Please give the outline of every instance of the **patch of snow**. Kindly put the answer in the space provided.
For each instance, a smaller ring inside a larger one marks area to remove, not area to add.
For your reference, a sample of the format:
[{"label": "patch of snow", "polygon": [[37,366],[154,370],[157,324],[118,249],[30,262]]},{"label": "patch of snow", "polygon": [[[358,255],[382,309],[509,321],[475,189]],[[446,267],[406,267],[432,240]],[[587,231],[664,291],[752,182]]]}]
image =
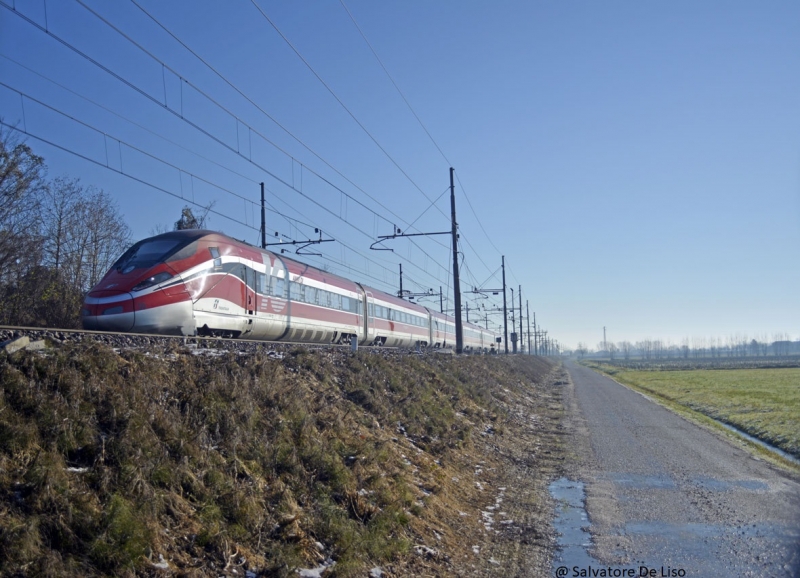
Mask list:
[{"label": "patch of snow", "polygon": [[370,578],[382,578],[383,574],[383,570],[379,567],[375,567],[370,570],[370,575],[369,573]]},{"label": "patch of snow", "polygon": [[85,473],[89,471],[89,467],[68,467],[67,470],[68,472],[79,473]]},{"label": "patch of snow", "polygon": [[413,548],[417,554],[431,557],[435,557],[437,555],[437,551],[434,549],[424,545],[418,545]]},{"label": "patch of snow", "polygon": [[329,558],[323,562],[321,566],[311,569],[297,569],[297,573],[303,578],[322,578],[322,574],[329,568],[335,565],[337,563]]},{"label": "patch of snow", "polygon": [[156,568],[161,569],[165,569],[163,570],[169,569],[169,563],[164,560],[163,555],[159,554],[159,562],[157,563],[152,563],[152,565]]}]

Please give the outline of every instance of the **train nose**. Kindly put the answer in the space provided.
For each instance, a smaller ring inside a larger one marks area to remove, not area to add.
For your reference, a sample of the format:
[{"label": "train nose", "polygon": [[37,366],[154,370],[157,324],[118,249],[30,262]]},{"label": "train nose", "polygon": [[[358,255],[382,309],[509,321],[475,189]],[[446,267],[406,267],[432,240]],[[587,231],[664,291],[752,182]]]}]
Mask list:
[{"label": "train nose", "polygon": [[133,298],[131,294],[126,292],[98,291],[92,291],[86,298],[81,312],[83,329],[105,331],[120,331],[125,332],[129,331],[134,327],[135,321]]}]

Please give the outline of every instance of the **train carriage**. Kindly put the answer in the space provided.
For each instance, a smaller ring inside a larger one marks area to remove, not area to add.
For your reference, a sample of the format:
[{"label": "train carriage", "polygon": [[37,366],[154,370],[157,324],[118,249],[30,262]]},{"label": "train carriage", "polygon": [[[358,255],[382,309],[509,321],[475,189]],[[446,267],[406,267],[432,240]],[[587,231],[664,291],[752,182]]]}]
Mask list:
[{"label": "train carriage", "polygon": [[423,307],[379,291],[365,288],[365,292],[367,296],[369,323],[369,335],[371,344],[398,347],[404,347],[427,346],[430,338],[428,327],[429,314],[427,309]]}]

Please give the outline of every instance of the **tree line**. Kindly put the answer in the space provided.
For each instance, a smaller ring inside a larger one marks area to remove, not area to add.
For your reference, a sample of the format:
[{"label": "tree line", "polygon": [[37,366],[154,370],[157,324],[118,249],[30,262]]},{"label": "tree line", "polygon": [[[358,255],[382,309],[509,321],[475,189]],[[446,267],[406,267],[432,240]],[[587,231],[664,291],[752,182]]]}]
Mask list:
[{"label": "tree line", "polygon": [[686,337],[679,343],[674,343],[669,340],[647,338],[634,343],[629,341],[613,342],[599,342],[594,351],[580,342],[574,352],[580,357],[590,355],[607,358],[612,360],[638,358],[647,360],[674,359],[711,359],[800,355],[800,341],[793,341],[788,333],[777,332],[771,335],[764,334],[760,336],[751,338],[744,334],[734,334],[727,337],[693,338]]},{"label": "tree line", "polygon": [[1,129],[0,134],[0,324],[69,328],[80,327],[80,307],[86,292],[98,282],[113,263],[131,245],[131,232],[110,195],[97,187],[83,185],[78,179],[58,177],[48,181],[45,160],[37,154],[10,129]]}]

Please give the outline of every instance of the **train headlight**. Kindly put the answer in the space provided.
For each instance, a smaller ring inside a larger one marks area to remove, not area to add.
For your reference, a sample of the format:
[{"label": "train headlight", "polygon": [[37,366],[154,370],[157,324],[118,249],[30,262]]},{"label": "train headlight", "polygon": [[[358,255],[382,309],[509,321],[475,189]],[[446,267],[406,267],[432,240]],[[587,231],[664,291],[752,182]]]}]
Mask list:
[{"label": "train headlight", "polygon": [[165,271],[148,278],[140,283],[133,287],[133,291],[139,291],[154,285],[160,283],[169,279],[174,275]]}]

